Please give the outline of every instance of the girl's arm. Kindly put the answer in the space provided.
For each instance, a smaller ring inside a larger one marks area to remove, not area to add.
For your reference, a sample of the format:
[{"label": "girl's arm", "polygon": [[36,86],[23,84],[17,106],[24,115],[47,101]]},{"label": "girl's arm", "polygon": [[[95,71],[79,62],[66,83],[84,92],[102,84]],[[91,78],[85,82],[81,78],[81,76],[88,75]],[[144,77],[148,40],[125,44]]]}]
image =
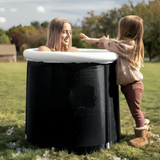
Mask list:
[{"label": "girl's arm", "polygon": [[78,35],[84,38],[80,40],[83,41],[85,41],[89,43],[95,44],[100,48],[105,48],[104,45],[105,38],[106,39],[110,38],[108,37],[110,36],[105,37],[104,35],[103,37],[99,39],[95,38],[90,38],[84,34],[82,33],[81,33]]},{"label": "girl's arm", "polygon": [[104,48],[111,52],[115,52],[116,53],[120,56],[125,58],[130,61],[131,58],[129,57],[131,56],[130,53],[130,52],[133,48],[133,46],[129,46],[122,43],[118,43],[118,42],[112,39],[109,39],[109,36],[106,37],[104,36],[99,39],[94,38],[90,38],[84,34],[82,33],[80,33],[80,36],[84,38],[80,40],[95,44],[100,48]]},{"label": "girl's arm", "polygon": [[82,33],[81,33],[78,35],[84,38],[80,40],[83,41],[85,41],[89,43],[95,44],[99,42],[99,39],[95,38],[90,38],[84,34]]},{"label": "girl's arm", "polygon": [[133,54],[133,51],[134,45],[127,44],[121,43],[113,39],[107,39],[103,41],[102,39],[104,47],[108,50],[108,51],[117,53],[119,56],[124,58],[128,60],[129,61],[131,61],[131,58]]}]

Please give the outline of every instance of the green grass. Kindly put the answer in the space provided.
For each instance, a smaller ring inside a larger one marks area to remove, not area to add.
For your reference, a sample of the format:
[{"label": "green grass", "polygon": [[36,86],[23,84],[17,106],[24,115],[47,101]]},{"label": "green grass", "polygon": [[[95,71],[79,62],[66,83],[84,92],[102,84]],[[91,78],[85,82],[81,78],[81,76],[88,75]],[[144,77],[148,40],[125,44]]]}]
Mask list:
[{"label": "green grass", "polygon": [[160,62],[146,62],[145,67],[140,70],[144,74],[144,79],[143,81],[145,89],[142,95],[142,102],[141,107],[146,119],[148,117],[151,121],[152,132],[155,136],[149,139],[149,144],[143,147],[135,148],[128,146],[127,143],[132,137],[134,132],[132,126],[135,124],[123,95],[122,95],[120,91],[120,104],[121,138],[120,142],[115,144],[111,146],[109,150],[103,150],[97,151],[91,154],[83,155],[76,155],[72,153],[70,154],[66,151],[57,151],[53,148],[54,149],[41,149],[36,146],[31,145],[30,143],[25,140],[25,127],[24,123],[25,119],[25,109],[26,87],[26,74],[27,62],[19,62],[15,63],[0,63],[0,160],[3,159],[8,160],[12,159],[17,160],[79,160],[99,160],[116,159],[116,157],[123,159],[138,160],[160,160]]}]

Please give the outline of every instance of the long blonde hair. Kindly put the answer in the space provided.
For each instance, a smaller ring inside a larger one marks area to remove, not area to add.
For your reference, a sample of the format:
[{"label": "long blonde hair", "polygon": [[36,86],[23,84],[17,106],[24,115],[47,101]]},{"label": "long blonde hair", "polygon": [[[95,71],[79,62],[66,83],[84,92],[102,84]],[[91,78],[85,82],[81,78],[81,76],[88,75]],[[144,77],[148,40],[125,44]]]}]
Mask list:
[{"label": "long blonde hair", "polygon": [[121,42],[125,42],[133,40],[135,41],[134,52],[131,58],[131,62],[132,66],[137,67],[135,68],[143,66],[144,62],[144,52],[143,35],[143,19],[138,16],[134,15],[128,15],[130,16],[126,16],[121,19],[120,19],[119,23],[118,36],[118,41]]},{"label": "long blonde hair", "polygon": [[63,30],[64,23],[68,23],[70,24],[66,19],[60,18],[57,18],[53,19],[50,23],[48,27],[47,37],[47,41],[46,46],[50,48],[53,51],[69,51],[71,49],[72,43],[72,38],[70,39],[68,48],[65,48],[61,46],[61,34]]}]

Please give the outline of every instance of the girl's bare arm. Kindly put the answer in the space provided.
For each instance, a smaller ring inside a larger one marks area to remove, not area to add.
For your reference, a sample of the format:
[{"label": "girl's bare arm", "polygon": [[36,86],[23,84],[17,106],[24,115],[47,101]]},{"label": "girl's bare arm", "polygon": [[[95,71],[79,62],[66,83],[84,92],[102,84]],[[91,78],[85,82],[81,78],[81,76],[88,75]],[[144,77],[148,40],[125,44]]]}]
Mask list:
[{"label": "girl's bare arm", "polygon": [[99,39],[95,38],[90,38],[84,34],[82,33],[80,33],[79,36],[80,36],[84,39],[81,39],[81,41],[85,41],[89,43],[96,44],[100,43],[99,42]]},{"label": "girl's bare arm", "polygon": [[100,48],[105,48],[104,45],[104,41],[107,39],[109,39],[109,36],[106,37],[104,36],[99,39],[95,38],[90,38],[84,34],[82,33],[81,33],[78,35],[84,38],[80,40],[83,41],[85,41],[89,43],[95,44]]}]

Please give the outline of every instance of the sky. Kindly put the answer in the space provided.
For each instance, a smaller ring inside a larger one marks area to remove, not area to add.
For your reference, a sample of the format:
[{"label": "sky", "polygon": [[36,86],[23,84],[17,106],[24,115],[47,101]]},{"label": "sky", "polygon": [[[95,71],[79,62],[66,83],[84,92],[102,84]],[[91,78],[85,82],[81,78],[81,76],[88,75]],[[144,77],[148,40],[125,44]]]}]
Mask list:
[{"label": "sky", "polygon": [[[6,30],[7,30],[13,27],[13,26],[17,26],[21,24],[23,26],[30,26],[32,21],[39,21],[39,23],[44,23],[42,22],[46,21],[50,22],[53,19],[57,17],[64,18],[68,20],[72,25],[76,25],[80,26],[83,19],[83,18],[88,16],[86,12],[94,11],[95,16],[96,15],[100,15],[102,11],[103,12],[107,12],[108,10],[116,8],[120,8],[123,4],[129,4],[127,0],[0,0],[0,28]],[[131,0],[135,6],[138,3],[142,2],[142,0],[135,0],[133,1]]]}]

